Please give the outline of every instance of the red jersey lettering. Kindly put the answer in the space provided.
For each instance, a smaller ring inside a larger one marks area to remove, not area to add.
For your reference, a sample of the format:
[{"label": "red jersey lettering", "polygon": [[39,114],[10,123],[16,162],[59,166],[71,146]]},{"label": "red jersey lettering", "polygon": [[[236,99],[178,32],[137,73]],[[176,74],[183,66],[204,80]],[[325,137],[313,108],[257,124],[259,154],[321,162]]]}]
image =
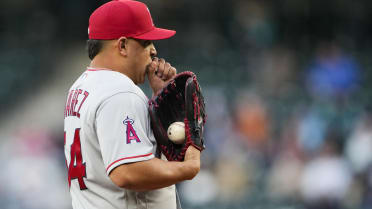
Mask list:
[{"label": "red jersey lettering", "polygon": [[[68,97],[67,102],[65,106],[64,116],[66,117],[71,116],[75,116],[79,118],[80,118],[80,110],[90,93],[81,89],[77,89],[75,90],[71,90]],[[85,96],[83,98],[79,99],[79,96]],[[82,94],[83,92],[83,95]]]}]

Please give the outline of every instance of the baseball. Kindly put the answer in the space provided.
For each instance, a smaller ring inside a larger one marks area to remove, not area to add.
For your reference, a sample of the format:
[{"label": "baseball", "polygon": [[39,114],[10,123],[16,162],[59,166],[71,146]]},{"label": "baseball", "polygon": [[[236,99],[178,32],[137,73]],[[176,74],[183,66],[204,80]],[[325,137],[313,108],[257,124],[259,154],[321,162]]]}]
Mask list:
[{"label": "baseball", "polygon": [[185,124],[182,122],[173,122],[169,127],[167,131],[168,138],[174,143],[177,144],[181,144],[184,142],[185,138]]}]

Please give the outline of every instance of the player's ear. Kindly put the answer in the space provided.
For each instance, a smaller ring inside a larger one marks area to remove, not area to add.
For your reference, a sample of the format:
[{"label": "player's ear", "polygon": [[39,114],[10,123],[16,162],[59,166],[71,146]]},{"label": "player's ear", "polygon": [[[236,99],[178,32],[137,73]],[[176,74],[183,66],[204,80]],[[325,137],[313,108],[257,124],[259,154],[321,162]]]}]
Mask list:
[{"label": "player's ear", "polygon": [[120,54],[124,56],[127,56],[128,50],[128,39],[125,37],[120,37],[117,41],[117,43],[116,44]]}]

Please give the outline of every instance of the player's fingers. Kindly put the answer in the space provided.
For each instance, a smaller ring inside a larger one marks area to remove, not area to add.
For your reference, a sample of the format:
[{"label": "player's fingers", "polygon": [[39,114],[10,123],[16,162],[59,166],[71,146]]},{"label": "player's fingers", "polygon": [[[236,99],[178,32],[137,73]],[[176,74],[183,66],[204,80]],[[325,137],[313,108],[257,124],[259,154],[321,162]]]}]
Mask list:
[{"label": "player's fingers", "polygon": [[148,72],[149,76],[153,76],[152,77],[156,75],[156,72],[158,68],[158,62],[159,60],[156,56],[149,65],[148,68]]},{"label": "player's fingers", "polygon": [[170,63],[166,62],[165,61],[163,74],[162,78],[163,80],[167,80],[169,77],[168,76],[170,75],[168,75],[170,71],[171,66]]},{"label": "player's fingers", "polygon": [[162,78],[164,70],[165,62],[166,61],[162,58],[160,58],[159,61],[158,69],[157,74],[158,77],[161,78]]},{"label": "player's fingers", "polygon": [[176,68],[172,67],[171,67],[168,74],[168,79],[172,79],[177,73],[177,72]]}]

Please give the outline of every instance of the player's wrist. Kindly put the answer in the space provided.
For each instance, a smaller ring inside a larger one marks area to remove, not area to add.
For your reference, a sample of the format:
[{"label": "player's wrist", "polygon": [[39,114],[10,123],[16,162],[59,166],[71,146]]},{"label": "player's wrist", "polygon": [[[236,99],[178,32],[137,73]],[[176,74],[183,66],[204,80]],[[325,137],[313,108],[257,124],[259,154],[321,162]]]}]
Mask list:
[{"label": "player's wrist", "polygon": [[152,91],[152,97],[156,96],[159,92],[160,90],[161,89],[152,88],[153,93]]},{"label": "player's wrist", "polygon": [[186,161],[183,162],[186,164],[185,168],[187,168],[187,172],[184,173],[187,173],[186,180],[190,180],[194,178],[199,172],[201,167],[200,163],[200,159],[190,159]]},{"label": "player's wrist", "polygon": [[190,160],[199,160],[200,162],[200,157],[201,153],[200,150],[199,150],[193,146],[192,145],[188,147],[185,155],[185,159],[184,159],[185,161]]},{"label": "player's wrist", "polygon": [[187,178],[187,180],[190,180],[196,176],[200,170],[201,166],[200,158],[200,154],[201,154],[199,150],[192,146],[189,146],[189,147],[186,152],[184,162],[187,166],[186,166],[188,170],[189,174]]}]

